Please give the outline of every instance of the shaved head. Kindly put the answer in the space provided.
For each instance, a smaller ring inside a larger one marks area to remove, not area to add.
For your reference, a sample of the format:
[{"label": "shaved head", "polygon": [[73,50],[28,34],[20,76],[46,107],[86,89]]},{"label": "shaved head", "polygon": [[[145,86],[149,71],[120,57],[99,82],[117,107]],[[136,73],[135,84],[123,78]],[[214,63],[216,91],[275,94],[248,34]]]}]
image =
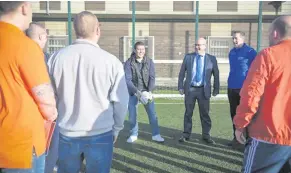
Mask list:
[{"label": "shaved head", "polygon": [[75,16],[74,21],[74,27],[76,35],[78,39],[91,39],[91,40],[97,36],[98,39],[96,40],[98,41],[100,34],[99,23],[97,17],[92,13],[87,11],[83,11]]},{"label": "shaved head", "polygon": [[24,31],[29,27],[29,23],[31,23],[32,19],[32,10],[31,3],[26,1],[0,1],[0,21],[8,23],[13,25]]},{"label": "shaved head", "polygon": [[29,27],[26,31],[26,35],[36,42],[42,49],[44,49],[46,45],[47,39],[47,31],[43,24],[32,22],[34,23],[30,23]]},{"label": "shaved head", "polygon": [[196,53],[201,54],[199,55],[204,55],[206,52],[206,44],[207,42],[205,38],[202,37],[198,39],[195,45],[195,49]]},{"label": "shaved head", "polygon": [[269,37],[270,45],[274,45],[281,41],[285,39],[290,39],[291,37],[291,16],[281,16],[277,18],[276,18],[272,23],[269,30]]},{"label": "shaved head", "polygon": [[22,1],[0,1],[0,15],[6,14],[8,13],[15,12],[17,9],[18,8],[25,2]]},{"label": "shaved head", "polygon": [[47,32],[46,31],[45,26],[39,23],[32,22],[29,27],[26,31],[26,35],[31,38],[35,38],[36,37],[41,33]]},{"label": "shaved head", "polygon": [[278,31],[278,32],[281,36],[282,37],[290,37],[291,35],[291,16],[283,16],[279,17],[272,22],[272,25],[273,29]]}]

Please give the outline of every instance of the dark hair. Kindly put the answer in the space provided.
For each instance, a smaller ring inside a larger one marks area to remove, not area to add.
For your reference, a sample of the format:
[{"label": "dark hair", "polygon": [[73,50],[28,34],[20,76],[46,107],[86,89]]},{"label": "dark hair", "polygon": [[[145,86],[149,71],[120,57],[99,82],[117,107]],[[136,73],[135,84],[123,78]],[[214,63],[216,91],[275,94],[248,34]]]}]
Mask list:
[{"label": "dark hair", "polygon": [[135,51],[137,47],[140,46],[145,46],[145,44],[143,42],[139,41],[135,43],[134,47]]},{"label": "dark hair", "polygon": [[137,47],[141,45],[144,46],[146,45],[142,42],[140,41],[139,41],[135,43],[134,48],[134,49],[131,54],[130,57],[132,57],[136,55],[136,52],[135,51]]},{"label": "dark hair", "polygon": [[243,37],[245,37],[245,32],[241,31],[233,31],[232,35],[237,34],[239,34]]},{"label": "dark hair", "polygon": [[130,54],[130,58],[136,55],[135,51],[132,51],[131,56]]},{"label": "dark hair", "polygon": [[23,1],[0,1],[0,15],[6,14],[14,11],[22,4],[25,2]]}]

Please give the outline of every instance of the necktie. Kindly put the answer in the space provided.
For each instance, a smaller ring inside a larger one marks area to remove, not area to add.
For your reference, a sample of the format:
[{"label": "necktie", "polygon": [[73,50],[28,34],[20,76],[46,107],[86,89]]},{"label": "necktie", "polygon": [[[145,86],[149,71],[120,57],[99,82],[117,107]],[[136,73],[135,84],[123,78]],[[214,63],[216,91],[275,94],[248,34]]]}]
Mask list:
[{"label": "necktie", "polygon": [[196,59],[196,75],[195,80],[196,82],[200,82],[202,79],[202,60],[201,55],[198,55]]}]

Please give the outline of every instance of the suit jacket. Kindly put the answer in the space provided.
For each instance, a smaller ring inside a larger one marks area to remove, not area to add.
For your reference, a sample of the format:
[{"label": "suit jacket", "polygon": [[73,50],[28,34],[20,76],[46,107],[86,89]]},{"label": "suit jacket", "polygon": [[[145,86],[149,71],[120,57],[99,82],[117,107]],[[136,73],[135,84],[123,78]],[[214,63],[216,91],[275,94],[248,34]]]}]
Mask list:
[{"label": "suit jacket", "polygon": [[[217,63],[216,57],[209,54],[205,54],[204,75],[204,94],[206,98],[210,98],[211,96],[211,77],[213,74],[214,78],[214,86],[213,93],[219,93],[220,82],[219,81],[219,71]],[[193,79],[192,73],[194,61],[196,60],[196,53],[189,53],[191,54],[186,54],[183,61],[179,74],[178,81],[178,90],[183,89],[185,94],[186,96],[191,86],[192,77]],[[186,79],[184,82],[185,76],[186,74]]]}]

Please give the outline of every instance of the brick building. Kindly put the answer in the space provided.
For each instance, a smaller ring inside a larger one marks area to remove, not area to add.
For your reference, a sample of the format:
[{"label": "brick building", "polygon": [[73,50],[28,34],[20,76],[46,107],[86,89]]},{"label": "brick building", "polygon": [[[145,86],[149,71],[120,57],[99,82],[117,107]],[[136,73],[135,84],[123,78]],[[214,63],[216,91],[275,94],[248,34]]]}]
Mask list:
[{"label": "brick building", "polygon": [[[155,60],[158,80],[165,85],[171,84],[176,85],[176,80],[181,63],[185,53],[194,51],[195,29],[195,1],[136,1],[136,22],[135,26],[136,40],[143,40],[147,45],[147,54]],[[246,42],[256,49],[257,43],[258,13],[259,5],[259,1],[200,1],[199,6],[199,35],[208,38],[208,52],[217,56],[218,61],[221,74],[222,86],[226,83],[229,68],[227,55],[230,48],[232,48],[231,33],[234,30],[241,30],[246,32]],[[72,17],[75,14],[84,10],[90,11],[97,15],[101,23],[101,29],[102,35],[98,45],[117,56],[122,61],[126,60],[131,52],[131,47],[132,25],[131,20],[132,8],[131,1],[71,1],[71,7]],[[49,31],[48,51],[53,52],[67,44],[68,27],[67,22],[67,15],[68,9],[66,1],[41,1],[39,2],[33,2],[33,20],[42,22]],[[276,16],[276,11],[274,7],[268,4],[271,1],[263,1],[263,14],[262,37],[261,48],[268,46],[268,28],[271,22]],[[278,15],[282,15],[291,14],[291,2],[285,1],[278,10]],[[75,37],[73,30],[73,40]]]}]

